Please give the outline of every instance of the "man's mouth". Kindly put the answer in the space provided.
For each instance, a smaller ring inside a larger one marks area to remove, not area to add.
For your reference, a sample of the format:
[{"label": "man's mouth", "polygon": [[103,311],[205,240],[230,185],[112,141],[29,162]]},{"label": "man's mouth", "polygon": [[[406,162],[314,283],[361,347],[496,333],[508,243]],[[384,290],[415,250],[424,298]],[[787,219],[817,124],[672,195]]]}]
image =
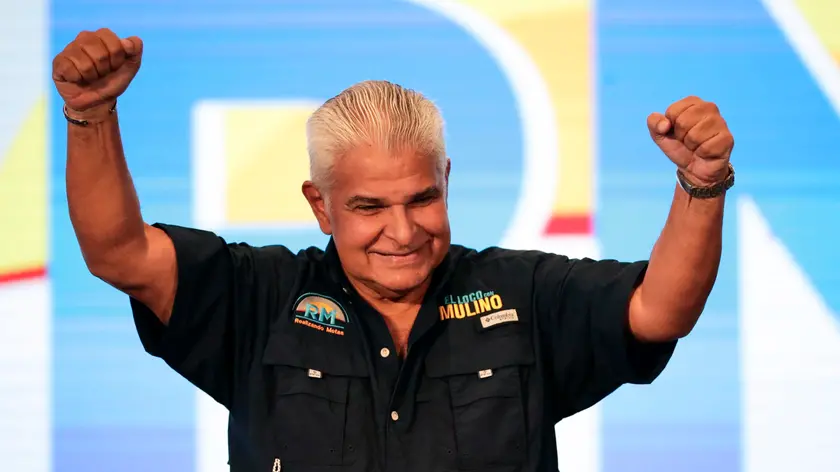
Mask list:
[{"label": "man's mouth", "polygon": [[416,253],[416,250],[413,251],[400,253],[380,253],[381,255],[393,257],[405,257],[413,254]]},{"label": "man's mouth", "polygon": [[392,252],[374,251],[373,253],[380,256],[387,257],[397,260],[406,259],[414,257],[418,255],[422,246],[421,246],[409,251]]}]

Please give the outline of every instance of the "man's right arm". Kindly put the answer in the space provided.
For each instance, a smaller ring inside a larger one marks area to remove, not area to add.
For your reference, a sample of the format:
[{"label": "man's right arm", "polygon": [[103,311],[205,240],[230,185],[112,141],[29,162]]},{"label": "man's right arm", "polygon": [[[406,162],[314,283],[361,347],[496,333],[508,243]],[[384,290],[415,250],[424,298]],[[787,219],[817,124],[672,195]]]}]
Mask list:
[{"label": "man's right arm", "polygon": [[274,313],[272,289],[293,284],[281,279],[284,272],[293,277],[299,271],[282,269],[298,263],[295,256],[285,248],[262,249],[243,244],[229,244],[211,232],[163,224],[151,226],[144,223],[135,189],[126,163],[114,103],[137,72],[142,44],[138,38],[120,39],[108,30],[80,34],[54,61],[54,77],[57,89],[65,102],[68,119],[66,186],[71,221],[87,267],[96,276],[130,296],[131,309],[140,340],[147,352],[163,360],[178,373],[226,407],[236,410],[237,398],[248,399],[248,373],[261,354],[255,344],[267,326],[269,314]]},{"label": "man's right arm", "polygon": [[68,123],[68,139],[66,181],[70,218],[86,264],[92,274],[144,304],[166,325],[169,320],[177,287],[177,270],[175,250],[172,241],[162,230],[145,224],[142,218],[137,195],[125,160],[116,113],[106,108],[83,114],[92,122],[87,127]]},{"label": "man's right arm", "polygon": [[102,29],[96,32],[83,32],[56,57],[53,64],[53,76],[59,93],[66,102],[65,112],[75,122],[68,122],[66,188],[71,221],[85,261],[91,273],[149,307],[164,324],[168,324],[177,288],[177,269],[175,249],[169,237],[161,230],[145,224],[142,218],[137,195],[125,160],[115,105],[116,97],[123,93],[139,69],[143,43],[137,38],[119,39],[112,31]]},{"label": "man's right arm", "polygon": [[67,143],[67,201],[70,208],[70,218],[86,264],[92,274],[144,304],[166,325],[169,321],[178,281],[174,246],[166,233],[143,222],[135,189],[124,157],[116,111],[112,113],[107,109],[99,109],[96,114],[86,113],[92,123],[83,127],[68,122]]}]

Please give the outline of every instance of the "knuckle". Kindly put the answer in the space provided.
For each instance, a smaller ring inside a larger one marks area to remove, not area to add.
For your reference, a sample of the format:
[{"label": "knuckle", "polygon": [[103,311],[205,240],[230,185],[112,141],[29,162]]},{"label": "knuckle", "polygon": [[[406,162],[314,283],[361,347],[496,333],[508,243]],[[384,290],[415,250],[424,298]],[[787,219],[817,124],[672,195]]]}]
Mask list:
[{"label": "knuckle", "polygon": [[717,105],[715,103],[711,102],[702,102],[702,107],[704,111],[710,114],[714,114],[719,115],[719,109]]},{"label": "knuckle", "polygon": [[53,71],[55,72],[63,75],[69,68],[68,64],[64,61],[60,60],[56,61],[54,61],[53,66]]},{"label": "knuckle", "polygon": [[85,41],[91,37],[94,33],[88,30],[82,30],[77,36],[75,40],[75,42],[81,42]]},{"label": "knuckle", "polygon": [[705,146],[701,146],[696,149],[695,154],[699,157],[705,159],[706,159],[710,158],[714,156],[714,154],[710,149],[709,147]]},{"label": "knuckle", "polygon": [[95,59],[96,67],[97,72],[101,73],[105,73],[109,71],[110,67],[110,62],[109,57],[106,56]]},{"label": "knuckle", "polygon": [[685,129],[691,126],[692,121],[692,117],[688,113],[684,113],[679,115],[676,119],[675,124],[679,129]]},{"label": "knuckle", "polygon": [[731,148],[734,147],[735,143],[734,137],[731,133],[727,133],[725,137],[724,142],[727,148]]},{"label": "knuckle", "polygon": [[702,143],[698,146],[695,152],[698,156],[703,157],[712,157],[717,155],[721,153],[721,148],[720,143],[713,139]]},{"label": "knuckle", "polygon": [[709,129],[714,130],[718,133],[728,133],[728,129],[726,124],[723,120],[715,118],[708,120],[710,124],[708,125]]},{"label": "knuckle", "polygon": [[71,44],[62,54],[68,59],[75,63],[79,62],[81,58],[87,57],[79,44]]},{"label": "knuckle", "polygon": [[108,52],[102,48],[95,48],[97,49],[90,50],[89,53],[94,62],[98,64],[104,64],[109,63],[109,56]]},{"label": "knuckle", "polygon": [[91,77],[96,75],[96,70],[94,65],[92,61],[88,60],[76,60],[74,62],[77,69],[82,76],[87,77]]},{"label": "knuckle", "polygon": [[687,134],[684,139],[684,143],[687,147],[692,148],[698,148],[702,143],[701,139],[697,132],[693,131]]}]

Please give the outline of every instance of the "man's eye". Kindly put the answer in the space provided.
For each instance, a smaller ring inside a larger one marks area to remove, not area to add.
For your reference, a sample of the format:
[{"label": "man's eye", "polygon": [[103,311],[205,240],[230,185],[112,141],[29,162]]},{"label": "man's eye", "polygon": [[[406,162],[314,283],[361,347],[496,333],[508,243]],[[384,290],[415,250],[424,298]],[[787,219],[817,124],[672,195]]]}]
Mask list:
[{"label": "man's eye", "polygon": [[416,199],[413,203],[416,205],[422,205],[430,203],[435,200],[435,196],[426,196]]},{"label": "man's eye", "polygon": [[382,206],[372,205],[362,205],[357,207],[356,206],[357,210],[364,211],[374,211],[382,208],[380,207]]}]

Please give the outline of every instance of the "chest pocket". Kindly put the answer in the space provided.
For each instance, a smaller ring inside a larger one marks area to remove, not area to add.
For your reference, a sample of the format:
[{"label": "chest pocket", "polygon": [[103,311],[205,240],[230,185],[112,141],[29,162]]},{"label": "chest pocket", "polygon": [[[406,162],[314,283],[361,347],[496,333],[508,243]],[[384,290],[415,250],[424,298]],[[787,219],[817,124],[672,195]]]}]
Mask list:
[{"label": "chest pocket", "polygon": [[526,399],[525,395],[530,366],[534,363],[533,347],[528,337],[519,332],[507,334],[500,332],[493,335],[481,335],[476,342],[450,342],[445,346],[431,351],[426,361],[426,375],[434,380],[432,384],[442,379],[448,386],[457,456],[457,466],[459,470],[489,470],[509,471],[518,470],[527,456],[528,432],[526,421]]},{"label": "chest pocket", "polygon": [[[354,354],[350,348],[335,349],[307,344],[294,336],[276,333],[271,337],[263,357],[263,366],[271,371],[272,383],[269,394],[273,397],[270,423],[273,430],[273,442],[269,446],[271,456],[266,470],[277,469],[279,465],[283,470],[320,470],[334,466],[339,467],[354,463],[359,452],[366,447],[362,444],[366,435],[362,428],[367,412],[365,402],[368,373],[363,359]],[[333,341],[344,342],[350,340],[340,339]]]}]

